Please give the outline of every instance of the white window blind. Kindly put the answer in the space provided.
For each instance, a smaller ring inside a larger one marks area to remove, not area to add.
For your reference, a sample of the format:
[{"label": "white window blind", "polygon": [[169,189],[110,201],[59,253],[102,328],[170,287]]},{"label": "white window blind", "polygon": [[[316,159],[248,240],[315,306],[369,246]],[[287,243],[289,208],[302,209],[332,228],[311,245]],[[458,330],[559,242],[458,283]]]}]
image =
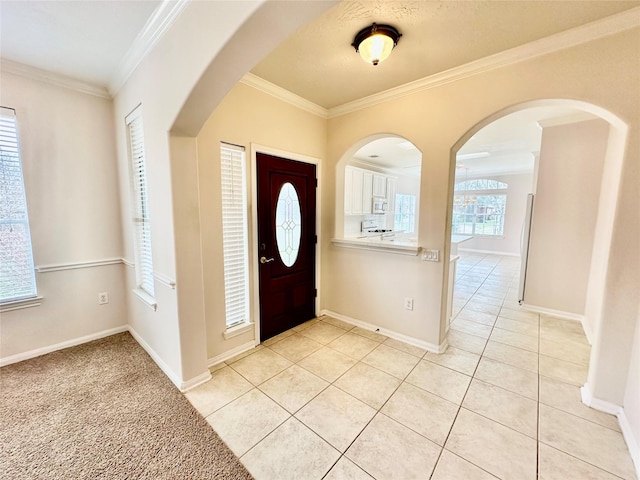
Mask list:
[{"label": "white window blind", "polygon": [[23,175],[17,131],[15,111],[11,109],[0,107],[0,302],[7,302],[31,298],[37,295],[31,242]]},{"label": "white window blind", "polygon": [[128,131],[131,166],[133,197],[133,216],[135,251],[135,265],[137,286],[153,298],[154,295],[153,264],[152,260],[151,233],[149,217],[145,151],[143,132],[143,124],[141,108],[139,107],[126,118]]},{"label": "white window blind", "polygon": [[221,170],[223,246],[226,321],[227,328],[249,321],[248,287],[249,283],[248,274],[247,200],[245,155],[243,147],[221,143]]}]

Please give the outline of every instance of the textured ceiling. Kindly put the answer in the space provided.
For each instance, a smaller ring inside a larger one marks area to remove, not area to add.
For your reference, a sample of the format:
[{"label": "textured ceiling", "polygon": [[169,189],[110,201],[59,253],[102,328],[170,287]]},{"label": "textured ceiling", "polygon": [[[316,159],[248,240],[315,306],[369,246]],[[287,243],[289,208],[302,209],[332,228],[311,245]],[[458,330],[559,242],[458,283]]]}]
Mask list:
[{"label": "textured ceiling", "polygon": [[[253,69],[252,73],[323,107],[331,108],[530,42],[640,5],[639,1],[592,0],[558,1],[368,1],[347,1],[340,3],[298,31],[283,43]],[[354,36],[359,30],[373,22],[390,24],[398,28],[403,35],[389,59],[375,67],[364,63],[351,45]]]}]

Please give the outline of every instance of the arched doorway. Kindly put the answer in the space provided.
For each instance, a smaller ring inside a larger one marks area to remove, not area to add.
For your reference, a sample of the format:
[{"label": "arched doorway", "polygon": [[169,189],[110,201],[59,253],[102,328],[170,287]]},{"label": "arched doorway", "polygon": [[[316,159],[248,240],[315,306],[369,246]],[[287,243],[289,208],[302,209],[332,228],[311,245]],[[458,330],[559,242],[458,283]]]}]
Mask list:
[{"label": "arched doorway", "polygon": [[[576,125],[589,123],[604,125],[605,129],[600,132],[601,148],[599,154],[600,170],[591,173],[591,188],[579,181],[573,191],[568,186],[566,192],[562,191],[563,184],[550,185],[552,168],[544,167],[546,176],[543,181],[541,169],[545,158],[535,158],[535,178],[532,183],[532,193],[539,192],[541,206],[533,215],[538,214],[536,235],[539,244],[537,255],[528,259],[522,268],[528,268],[531,276],[539,266],[541,250],[545,255],[550,252],[541,247],[540,237],[551,234],[539,226],[554,222],[549,216],[549,205],[555,207],[556,211],[562,211],[562,198],[565,193],[572,195],[590,209],[590,215],[593,225],[588,244],[589,258],[582,257],[582,274],[585,278],[583,293],[583,311],[573,319],[580,319],[592,345],[589,367],[589,385],[598,375],[604,347],[614,335],[619,337],[619,333],[613,333],[613,319],[603,322],[602,306],[607,293],[605,287],[607,281],[608,259],[614,231],[614,219],[618,206],[617,196],[622,180],[623,155],[628,127],[620,118],[594,105],[570,100],[542,100],[518,105],[499,112],[478,123],[455,144],[451,151],[451,172],[455,171],[459,152],[466,153],[464,148],[467,143],[482,136],[482,131],[496,122],[505,121],[512,115],[521,115],[525,112],[548,112],[547,123],[541,122],[543,128],[549,128],[549,141],[557,141],[552,134],[554,129],[563,129],[567,132]],[[454,230],[453,206],[455,202],[454,175],[451,175],[450,202],[448,221],[448,228]],[[540,305],[530,305],[529,310],[545,313]],[[569,171],[562,178],[568,185],[573,181]],[[577,162],[574,166],[574,172],[577,165],[587,169],[592,166],[586,162],[581,165]],[[563,211],[566,221],[570,226],[575,219],[566,217],[567,211]],[[554,241],[561,245],[564,238],[555,236]],[[566,117],[560,121],[548,121],[553,117]],[[549,202],[549,192],[555,192],[556,197]],[[622,323],[618,326],[628,330],[633,327]],[[592,140],[583,134],[582,143]],[[552,307],[546,313],[558,314]],[[562,269],[561,262],[552,267]],[[541,157],[545,155],[543,143]],[[597,185],[597,191],[593,192],[593,185]],[[543,202],[543,191],[547,197]],[[564,248],[572,249],[570,244]],[[591,397],[588,391],[586,397]]]}]

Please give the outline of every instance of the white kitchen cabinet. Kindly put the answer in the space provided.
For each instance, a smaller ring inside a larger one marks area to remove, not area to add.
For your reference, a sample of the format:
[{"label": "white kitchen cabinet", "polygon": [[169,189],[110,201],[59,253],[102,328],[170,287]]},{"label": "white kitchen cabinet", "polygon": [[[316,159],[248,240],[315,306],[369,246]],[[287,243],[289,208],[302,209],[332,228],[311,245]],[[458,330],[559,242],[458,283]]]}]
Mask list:
[{"label": "white kitchen cabinet", "polygon": [[363,192],[363,170],[355,168],[354,167],[352,175],[352,204],[351,213],[355,215],[359,215],[363,214],[363,204],[362,200]]},{"label": "white kitchen cabinet", "polygon": [[381,197],[386,199],[387,203],[387,222],[391,222],[389,228],[393,228],[393,217],[395,200],[396,184],[396,178],[348,165],[345,169],[344,210],[345,215],[364,215],[373,213],[372,200],[375,197]]},{"label": "white kitchen cabinet", "polygon": [[381,174],[373,173],[373,196],[380,197],[387,197],[387,176]]},{"label": "white kitchen cabinet", "polygon": [[344,189],[344,214],[350,215],[352,211],[352,201],[353,179],[353,172],[354,168],[348,166],[345,168]]},{"label": "white kitchen cabinet", "polygon": [[371,214],[372,212],[373,180],[374,174],[369,171],[363,171],[362,203],[362,214]]},{"label": "white kitchen cabinet", "polygon": [[346,166],[345,171],[344,211],[346,215],[359,215],[371,213],[372,173],[356,167]]}]

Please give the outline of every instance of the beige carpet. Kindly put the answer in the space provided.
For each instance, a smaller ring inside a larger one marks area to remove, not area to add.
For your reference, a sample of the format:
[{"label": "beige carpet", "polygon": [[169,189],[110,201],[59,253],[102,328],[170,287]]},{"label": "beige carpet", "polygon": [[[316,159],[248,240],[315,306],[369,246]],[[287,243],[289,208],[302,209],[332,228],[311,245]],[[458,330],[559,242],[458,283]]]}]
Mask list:
[{"label": "beige carpet", "polygon": [[123,333],[12,365],[0,368],[0,478],[9,479],[251,479],[250,475],[207,423],[192,407],[128,333]]}]

